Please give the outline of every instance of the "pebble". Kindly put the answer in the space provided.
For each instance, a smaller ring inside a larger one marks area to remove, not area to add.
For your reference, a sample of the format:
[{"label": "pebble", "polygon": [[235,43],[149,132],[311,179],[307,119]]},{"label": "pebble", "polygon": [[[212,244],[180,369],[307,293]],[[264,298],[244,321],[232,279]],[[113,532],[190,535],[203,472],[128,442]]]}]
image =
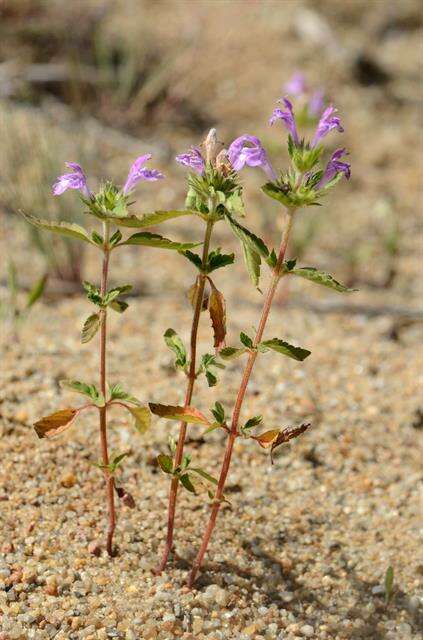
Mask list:
[{"label": "pebble", "polygon": [[312,638],[314,635],[314,628],[310,625],[303,625],[300,629],[300,633],[304,636],[308,638]]},{"label": "pebble", "polygon": [[77,480],[76,476],[71,472],[69,472],[62,475],[60,481],[63,487],[67,488],[71,488],[72,487],[76,484]]}]

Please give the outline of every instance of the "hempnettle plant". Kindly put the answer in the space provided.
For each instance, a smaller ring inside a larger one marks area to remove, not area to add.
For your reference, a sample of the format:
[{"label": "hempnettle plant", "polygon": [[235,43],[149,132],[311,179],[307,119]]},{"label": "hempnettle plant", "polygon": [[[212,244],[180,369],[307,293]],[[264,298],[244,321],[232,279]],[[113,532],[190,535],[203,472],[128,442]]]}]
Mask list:
[{"label": "hempnettle plant", "polygon": [[127,245],[140,245],[182,251],[195,247],[199,243],[179,243],[150,232],[138,232],[123,239],[121,228],[139,228],[148,227],[182,215],[186,215],[186,211],[157,211],[139,216],[131,213],[130,206],[134,188],[139,181],[156,181],[165,177],[159,171],[145,167],[145,163],[152,157],[149,153],[138,158],[131,167],[125,184],[122,189],[106,181],[95,194],[89,189],[85,175],[80,165],[73,163],[66,163],[71,172],[60,175],[53,187],[53,195],[59,196],[69,189],[78,190],[87,213],[101,222],[101,233],[96,230],[90,232],[82,226],[72,223],[43,220],[22,212],[27,221],[39,228],[80,240],[98,249],[102,256],[102,268],[99,286],[89,282],[83,283],[88,299],[95,307],[95,311],[88,316],[82,327],[81,343],[89,343],[99,331],[99,388],[95,384],[74,380],[62,380],[62,386],[85,396],[88,400],[81,406],[62,409],[37,421],[34,426],[39,438],[51,438],[67,430],[80,415],[89,409],[98,409],[99,419],[101,461],[96,464],[104,474],[106,486],[109,523],[107,533],[106,546],[109,557],[114,555],[113,537],[116,524],[115,492],[126,506],[135,507],[132,496],[122,487],[117,486],[115,478],[117,469],[122,465],[126,453],[110,456],[108,447],[107,418],[109,409],[116,406],[122,407],[131,414],[137,431],[142,434],[150,425],[150,410],[135,397],[126,391],[119,383],[107,384],[106,358],[108,309],[112,309],[121,314],[128,308],[128,303],[122,298],[131,291],[131,285],[127,284],[108,288],[110,256],[116,250]]},{"label": "hempnettle plant", "polygon": [[[197,493],[198,483],[205,484],[212,498],[217,481],[204,470],[192,464],[190,455],[184,453],[187,427],[188,423],[204,424],[213,429],[212,425],[202,413],[190,406],[197,380],[203,373],[210,388],[218,383],[217,370],[226,366],[216,358],[225,346],[226,328],[226,308],[225,299],[209,274],[234,263],[234,254],[223,254],[220,247],[211,250],[213,228],[216,223],[225,220],[243,245],[245,260],[253,282],[258,284],[259,264],[255,257],[255,244],[259,239],[238,222],[237,217],[244,216],[242,193],[238,172],[244,165],[261,166],[272,179],[274,175],[266,155],[257,138],[247,137],[251,148],[244,148],[245,138],[234,141],[226,151],[218,140],[215,129],[211,129],[202,146],[204,151],[194,146],[187,152],[176,157],[177,162],[190,169],[186,205],[191,214],[199,217],[205,224],[204,241],[201,255],[188,250],[181,253],[196,267],[198,274],[188,294],[193,307],[189,352],[176,332],[170,327],[164,334],[166,344],[176,354],[175,366],[184,372],[187,378],[184,406],[179,406],[150,403],[150,409],[156,415],[173,420],[181,420],[177,444],[171,442],[171,455],[159,454],[158,463],[162,470],[171,477],[168,511],[166,544],[157,570],[158,574],[166,567],[173,544],[177,496],[179,485],[192,493]],[[208,309],[213,331],[214,354],[205,353],[197,363],[197,338],[201,311]],[[214,411],[219,415],[219,405]]]},{"label": "hempnettle plant", "polygon": [[282,106],[275,109],[270,119],[270,125],[281,119],[288,132],[288,150],[290,165],[288,169],[277,174],[273,169],[259,140],[252,136],[243,136],[234,142],[229,157],[233,168],[246,164],[263,167],[272,179],[261,187],[264,193],[284,206],[284,228],[278,250],[269,250],[262,240],[251,234],[242,233],[240,237],[250,253],[257,281],[262,258],[271,269],[271,278],[265,297],[257,330],[254,337],[241,333],[239,346],[223,348],[220,352],[221,358],[236,358],[246,355],[247,359],[229,424],[222,405],[217,403],[213,412],[215,421],[210,428],[221,428],[227,438],[226,447],[216,488],[212,501],[211,511],[201,544],[188,578],[188,586],[193,586],[207,550],[224,496],[225,486],[232,459],[234,444],[237,438],[253,438],[260,446],[270,449],[271,455],[276,448],[305,432],[310,425],[306,424],[291,427],[270,429],[252,436],[253,429],[262,423],[262,416],[252,416],[240,426],[240,416],[248,385],[258,355],[272,350],[301,362],[310,355],[310,351],[290,344],[281,338],[263,339],[267,322],[277,288],[282,277],[295,275],[342,292],[350,290],[328,274],[311,267],[297,267],[295,259],[284,261],[295,216],[302,207],[316,205],[343,176],[350,178],[350,165],[342,159],[346,153],[344,148],[335,150],[324,168],[321,163],[324,152],[323,140],[329,132],[334,130],[343,131],[336,109],[331,104],[323,112],[310,142],[300,138],[292,102],[283,97]]}]

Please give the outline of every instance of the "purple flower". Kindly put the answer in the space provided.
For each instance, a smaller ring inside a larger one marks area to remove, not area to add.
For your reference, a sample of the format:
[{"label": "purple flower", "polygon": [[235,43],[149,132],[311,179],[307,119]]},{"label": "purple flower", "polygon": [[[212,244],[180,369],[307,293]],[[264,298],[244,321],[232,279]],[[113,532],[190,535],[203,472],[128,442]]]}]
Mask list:
[{"label": "purple flower", "polygon": [[332,155],[327,165],[321,180],[317,183],[316,188],[320,189],[324,187],[331,180],[340,173],[343,173],[348,180],[351,174],[350,164],[346,162],[340,161],[340,158],[346,154],[346,148],[342,148],[336,150]]},{"label": "purple flower", "polygon": [[61,195],[68,189],[79,189],[87,199],[91,197],[91,193],[87,185],[86,177],[82,168],[79,164],[71,162],[65,162],[67,167],[73,170],[72,172],[64,174],[58,177],[52,188],[53,194],[56,195]]},{"label": "purple flower", "polygon": [[311,96],[308,103],[308,109],[310,116],[314,117],[318,117],[322,113],[324,106],[324,93],[323,89],[316,89]]},{"label": "purple flower", "polygon": [[187,153],[181,154],[175,157],[177,162],[183,165],[188,167],[201,175],[205,169],[205,161],[201,153],[199,148],[192,146]]},{"label": "purple flower", "polygon": [[151,154],[145,154],[136,159],[130,168],[126,182],[123,188],[123,192],[126,196],[131,191],[140,180],[153,181],[165,178],[163,174],[157,170],[144,167],[146,162],[152,158]]},{"label": "purple flower", "polygon": [[338,129],[338,131],[343,132],[344,130],[340,123],[340,119],[338,116],[334,115],[337,111],[333,105],[328,106],[323,113],[317,126],[316,132],[311,142],[311,148],[315,147],[330,131],[334,129]]},{"label": "purple flower", "polygon": [[269,122],[272,126],[276,120],[281,119],[288,131],[291,135],[293,139],[295,144],[299,145],[299,138],[297,130],[295,118],[292,104],[287,98],[283,98],[283,102],[286,108],[285,111],[278,107],[274,110]]},{"label": "purple flower", "polygon": [[302,96],[306,91],[306,83],[304,74],[299,72],[295,72],[289,81],[285,84],[284,89],[286,93],[293,96],[298,97]]},{"label": "purple flower", "polygon": [[276,179],[276,174],[268,158],[267,154],[260,141],[257,137],[245,134],[239,137],[233,141],[228,150],[228,158],[234,170],[239,171],[246,165],[252,167],[261,167],[272,181]]}]

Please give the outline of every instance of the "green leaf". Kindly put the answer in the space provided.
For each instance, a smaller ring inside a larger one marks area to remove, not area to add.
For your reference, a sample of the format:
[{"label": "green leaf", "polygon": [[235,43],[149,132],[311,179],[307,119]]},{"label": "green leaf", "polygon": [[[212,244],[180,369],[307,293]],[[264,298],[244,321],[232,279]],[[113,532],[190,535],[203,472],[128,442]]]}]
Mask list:
[{"label": "green leaf", "polygon": [[171,457],[171,456],[164,454],[159,454],[157,457],[157,461],[160,467],[165,473],[169,474],[173,474],[173,461]]},{"label": "green leaf", "polygon": [[91,238],[87,230],[75,223],[61,222],[56,222],[37,218],[20,210],[20,212],[24,218],[31,224],[39,228],[45,229],[52,232],[58,233],[65,236],[79,239],[94,245],[96,246],[96,244]]},{"label": "green leaf", "polygon": [[330,275],[324,272],[320,271],[315,268],[311,267],[303,267],[296,269],[290,270],[290,273],[335,290],[339,292],[349,292],[358,291],[355,289],[349,288],[336,280]]},{"label": "green leaf", "polygon": [[221,250],[222,249],[218,248],[209,254],[206,271],[209,273],[213,272],[213,271],[226,266],[230,264],[234,263],[235,257],[235,253],[229,254],[221,254]]},{"label": "green leaf", "polygon": [[38,280],[34,286],[30,291],[28,295],[26,305],[26,309],[30,309],[35,303],[42,295],[44,291],[48,277],[47,273]]},{"label": "green leaf", "polygon": [[243,345],[248,349],[252,349],[254,348],[253,341],[248,335],[243,332],[241,332],[240,335],[240,340]]},{"label": "green leaf", "polygon": [[200,256],[188,250],[184,251],[179,252],[184,256],[200,270],[202,270],[202,260]]},{"label": "green leaf", "polygon": [[139,406],[141,403],[136,397],[124,391],[121,384],[117,383],[109,388],[109,400],[124,400],[131,403]]},{"label": "green leaf", "polygon": [[126,285],[118,286],[109,290],[104,297],[103,301],[103,305],[106,306],[121,295],[128,293],[132,289],[132,285],[128,284]]},{"label": "green leaf", "polygon": [[63,388],[69,389],[86,396],[90,398],[96,406],[103,407],[105,403],[104,395],[99,391],[95,385],[91,385],[77,380],[68,379],[60,380],[60,386]]},{"label": "green leaf", "polygon": [[209,387],[212,387],[217,385],[218,379],[216,375],[212,372],[210,370],[206,370],[205,373],[206,379]]},{"label": "green leaf", "polygon": [[198,373],[204,372],[208,383],[209,387],[215,386],[218,381],[216,374],[211,368],[215,368],[224,369],[226,366],[216,361],[216,356],[211,354],[204,354],[201,359],[201,365]]},{"label": "green leaf", "polygon": [[100,325],[100,316],[98,312],[89,316],[84,323],[81,334],[81,342],[86,343],[90,341],[94,337],[98,330]]},{"label": "green leaf", "polygon": [[128,407],[129,412],[131,413],[134,419],[134,425],[139,434],[143,434],[150,428],[151,422],[151,415],[148,406],[138,406],[136,407]]},{"label": "green leaf", "polygon": [[196,468],[190,467],[190,472],[193,472],[199,475],[206,480],[211,483],[215,485],[219,484],[218,483],[217,479],[212,476],[200,468]]},{"label": "green leaf", "polygon": [[91,234],[91,237],[93,241],[96,245],[101,246],[103,245],[104,241],[103,237],[94,230],[93,230]]},{"label": "green leaf", "polygon": [[114,473],[119,466],[120,466],[124,459],[128,456],[129,452],[125,452],[114,457],[108,466],[110,467],[111,473]]},{"label": "green leaf", "polygon": [[116,246],[131,245],[141,245],[179,251],[184,251],[200,245],[201,243],[187,243],[175,242],[160,235],[147,232],[139,232],[129,237],[126,241],[122,242]]},{"label": "green leaf", "polygon": [[164,338],[167,346],[175,353],[176,357],[175,362],[175,366],[185,370],[187,363],[187,353],[184,345],[181,339],[178,335],[172,328],[168,328],[164,334]]},{"label": "green leaf", "polygon": [[388,604],[392,598],[393,593],[394,577],[394,570],[392,566],[389,566],[386,572],[385,577],[384,585],[385,591],[385,602]]},{"label": "green leaf", "polygon": [[194,486],[191,481],[188,473],[185,473],[179,477],[179,479],[184,488],[188,490],[190,492],[194,494],[196,494],[196,490]]},{"label": "green leaf", "polygon": [[220,402],[216,401],[214,407],[211,411],[214,417],[218,423],[223,424],[225,420],[225,411],[223,406]]},{"label": "green leaf", "polygon": [[247,421],[243,427],[243,429],[249,429],[254,427],[261,423],[263,420],[263,416],[259,415],[257,415],[247,420]]},{"label": "green leaf", "polygon": [[224,347],[224,348],[220,350],[219,355],[222,359],[227,360],[229,360],[236,359],[248,351],[244,348],[226,347]]},{"label": "green leaf", "polygon": [[294,346],[278,338],[274,338],[274,339],[263,341],[259,343],[258,347],[259,351],[264,352],[270,349],[280,353],[298,361],[302,361],[309,356],[311,352],[309,350]]},{"label": "green leaf", "polygon": [[269,266],[273,268],[276,266],[277,262],[277,257],[276,253],[274,249],[273,248],[266,260],[266,261]]},{"label": "green leaf", "polygon": [[120,300],[115,300],[110,303],[110,307],[115,311],[119,313],[123,313],[128,307],[129,306],[127,302]]},{"label": "green leaf", "polygon": [[250,278],[255,286],[258,286],[260,274],[261,257],[267,259],[269,255],[269,251],[264,242],[253,233],[243,226],[238,223],[231,215],[227,214],[225,215],[234,233],[242,243],[244,258]]},{"label": "green leaf", "polygon": [[204,424],[208,426],[210,425],[209,420],[198,410],[192,407],[175,406],[159,404],[149,403],[149,406],[152,413],[170,420],[180,420],[187,423],[193,423]]},{"label": "green leaf", "polygon": [[138,228],[148,227],[160,224],[165,221],[171,219],[189,215],[194,215],[197,213],[188,209],[186,210],[155,211],[151,213],[143,214],[139,216],[135,215],[130,215],[126,217],[122,217],[118,218],[114,217],[113,220],[117,224],[127,227]]},{"label": "green leaf", "polygon": [[122,234],[119,229],[117,230],[116,230],[114,234],[110,237],[109,241],[109,245],[112,247],[113,247],[119,243],[122,238]]}]

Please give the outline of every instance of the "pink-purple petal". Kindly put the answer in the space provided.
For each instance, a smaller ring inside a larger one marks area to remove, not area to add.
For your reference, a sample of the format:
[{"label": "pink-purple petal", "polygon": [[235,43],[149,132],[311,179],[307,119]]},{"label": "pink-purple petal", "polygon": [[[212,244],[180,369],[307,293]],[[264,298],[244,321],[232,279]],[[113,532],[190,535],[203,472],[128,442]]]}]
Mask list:
[{"label": "pink-purple petal", "polygon": [[228,158],[234,170],[239,171],[246,165],[252,167],[259,167],[263,169],[271,180],[276,180],[276,174],[269,160],[266,152],[262,145],[261,141],[255,136],[244,134],[233,141],[228,150]]},{"label": "pink-purple petal", "polygon": [[52,188],[53,195],[60,195],[69,189],[76,189],[81,191],[86,198],[91,198],[91,193],[87,185],[86,177],[82,168],[78,163],[66,162],[67,167],[73,170],[72,172],[64,174],[58,177]]},{"label": "pink-purple petal", "polygon": [[186,153],[177,155],[175,159],[179,163],[191,169],[201,175],[205,169],[205,161],[203,157],[199,148],[193,146]]},{"label": "pink-purple petal", "polygon": [[152,155],[150,154],[145,154],[138,157],[131,166],[128,175],[127,179],[123,188],[123,192],[126,196],[131,191],[140,180],[150,181],[154,181],[165,178],[163,174],[157,170],[144,167],[144,164],[151,159]]}]

